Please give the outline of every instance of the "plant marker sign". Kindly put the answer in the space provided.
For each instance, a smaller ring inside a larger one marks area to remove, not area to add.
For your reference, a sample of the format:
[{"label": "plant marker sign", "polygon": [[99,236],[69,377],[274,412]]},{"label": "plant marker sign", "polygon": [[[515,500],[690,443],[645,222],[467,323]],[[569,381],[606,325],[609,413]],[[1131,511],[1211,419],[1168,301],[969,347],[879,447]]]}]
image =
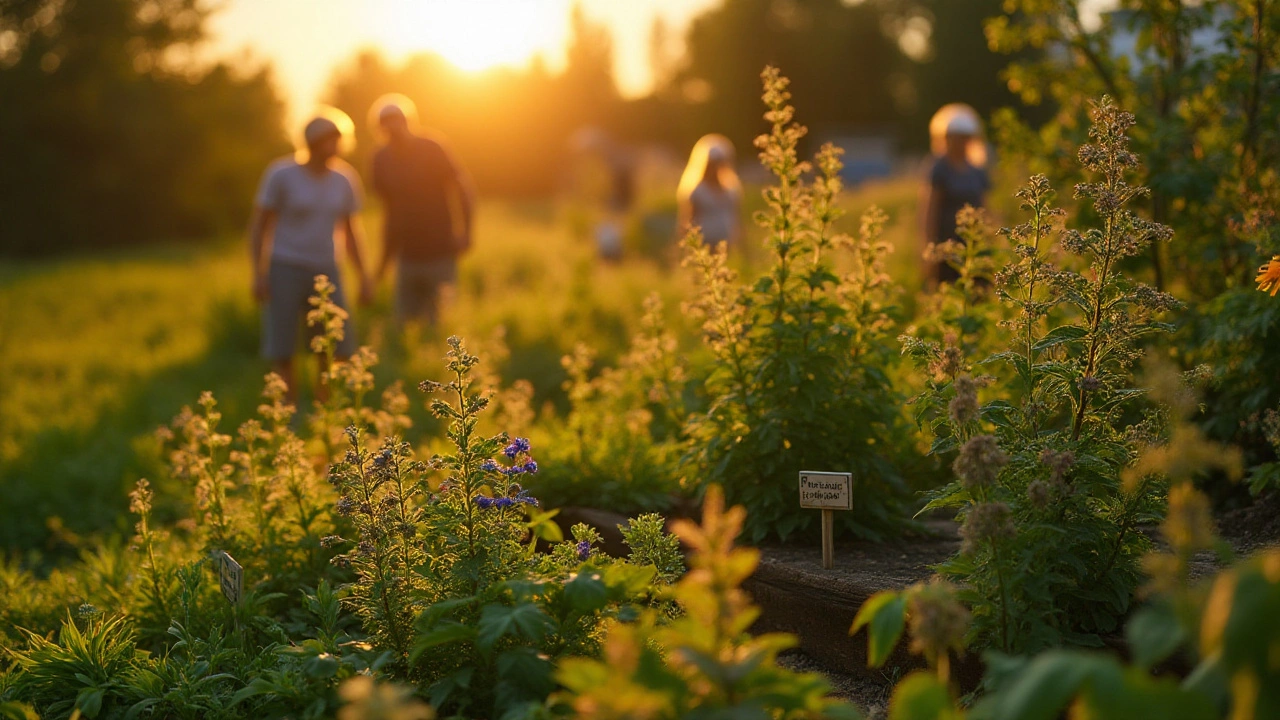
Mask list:
[{"label": "plant marker sign", "polygon": [[243,591],[243,567],[224,551],[219,551],[217,557],[221,591],[231,604],[236,605],[240,603]]},{"label": "plant marker sign", "polygon": [[799,476],[800,507],[821,510],[821,516],[823,569],[833,568],[834,545],[833,538],[833,510],[852,510],[852,474],[847,472],[800,471]]}]

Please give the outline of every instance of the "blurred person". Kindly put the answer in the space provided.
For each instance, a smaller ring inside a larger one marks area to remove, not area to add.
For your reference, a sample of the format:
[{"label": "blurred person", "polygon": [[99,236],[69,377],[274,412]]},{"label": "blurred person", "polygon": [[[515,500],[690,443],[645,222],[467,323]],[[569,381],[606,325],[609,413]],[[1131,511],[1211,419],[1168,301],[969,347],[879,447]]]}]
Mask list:
[{"label": "blurred person", "polygon": [[741,221],[742,188],[734,166],[734,147],[724,135],[710,134],[699,139],[692,150],[689,161],[681,177],[677,192],[679,231],[683,233],[694,227],[701,228],[704,244],[718,248],[722,243],[727,249],[740,244],[742,232]]},{"label": "blurred person", "polygon": [[397,264],[395,303],[397,317],[402,321],[422,321],[432,327],[439,322],[444,290],[456,282],[458,257],[471,245],[475,196],[471,182],[441,138],[428,136],[415,128],[417,115],[413,102],[403,95],[393,94],[380,98],[370,109],[371,122],[380,128],[386,143],[374,153],[371,174],[373,189],[384,202],[384,253],[376,276],[385,277],[393,261]]},{"label": "blurred person", "polygon": [[[957,237],[957,213],[967,205],[982,208],[991,185],[986,169],[986,148],[981,139],[982,127],[978,114],[969,105],[954,103],[942,107],[930,121],[931,149],[934,157],[929,173],[923,225],[926,256],[933,245],[950,240],[962,241]],[[953,282],[960,277],[954,268],[935,260],[925,260],[926,282],[931,288],[941,282]]]},{"label": "blurred person", "polygon": [[599,160],[603,165],[607,178],[607,189],[603,202],[604,217],[595,226],[593,233],[599,255],[605,260],[616,261],[621,259],[624,248],[624,230],[627,217],[635,203],[637,192],[637,158],[633,149],[612,139],[605,131],[593,126],[579,128],[570,138],[571,149],[579,156],[588,156]]},{"label": "blurred person", "polygon": [[[364,193],[358,176],[352,167],[338,157],[340,150],[349,150],[354,127],[348,117],[334,108],[324,109],[305,125],[300,150],[295,155],[274,161],[266,170],[259,186],[250,225],[250,250],[254,273],[253,295],[265,307],[262,316],[262,354],[289,386],[290,400],[296,400],[294,362],[299,327],[304,326],[316,275],[327,275],[336,287],[332,300],[349,313],[336,254],[335,232],[341,230],[348,256],[360,279],[359,298],[363,305],[370,301],[373,288],[362,258],[358,216]],[[336,353],[339,359],[349,358],[355,349],[355,331],[349,321]]]}]

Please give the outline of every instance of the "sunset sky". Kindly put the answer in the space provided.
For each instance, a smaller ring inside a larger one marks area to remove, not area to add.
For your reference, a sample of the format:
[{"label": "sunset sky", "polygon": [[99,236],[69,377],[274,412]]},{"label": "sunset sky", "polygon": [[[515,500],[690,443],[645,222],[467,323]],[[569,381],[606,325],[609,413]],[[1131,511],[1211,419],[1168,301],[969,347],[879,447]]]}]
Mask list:
[{"label": "sunset sky", "polygon": [[[227,0],[210,25],[218,54],[236,54],[247,48],[255,58],[271,61],[293,112],[303,112],[319,99],[333,67],[363,47],[379,47],[393,60],[418,51],[434,50],[465,70],[475,71],[498,65],[523,65],[540,53],[553,68],[562,62],[573,0],[302,0]],[[641,95],[649,88],[649,34],[654,17],[662,17],[679,35],[694,16],[718,0],[579,0],[589,18],[610,28],[615,41],[615,75],[624,94]]]}]

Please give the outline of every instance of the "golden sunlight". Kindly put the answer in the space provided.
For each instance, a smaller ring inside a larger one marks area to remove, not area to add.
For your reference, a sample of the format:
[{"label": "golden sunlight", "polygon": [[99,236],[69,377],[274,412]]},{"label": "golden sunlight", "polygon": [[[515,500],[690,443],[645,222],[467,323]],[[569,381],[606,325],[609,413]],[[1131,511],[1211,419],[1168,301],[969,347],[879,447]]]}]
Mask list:
[{"label": "golden sunlight", "polygon": [[478,71],[501,65],[517,66],[526,64],[539,54],[551,58],[561,52],[568,33],[568,0],[386,0],[378,5],[375,29],[384,48],[394,54],[428,51],[437,53],[462,70]]}]

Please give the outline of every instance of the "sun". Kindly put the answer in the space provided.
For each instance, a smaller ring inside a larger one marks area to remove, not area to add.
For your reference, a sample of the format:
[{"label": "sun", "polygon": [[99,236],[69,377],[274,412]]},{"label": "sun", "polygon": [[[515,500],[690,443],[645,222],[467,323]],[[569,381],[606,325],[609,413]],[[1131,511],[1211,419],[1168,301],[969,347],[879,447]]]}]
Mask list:
[{"label": "sun", "polygon": [[385,49],[394,54],[428,51],[437,53],[462,70],[475,72],[498,66],[520,66],[528,63],[537,55],[554,55],[561,51],[567,34],[568,14],[565,0],[384,0],[377,5],[376,30]]}]

